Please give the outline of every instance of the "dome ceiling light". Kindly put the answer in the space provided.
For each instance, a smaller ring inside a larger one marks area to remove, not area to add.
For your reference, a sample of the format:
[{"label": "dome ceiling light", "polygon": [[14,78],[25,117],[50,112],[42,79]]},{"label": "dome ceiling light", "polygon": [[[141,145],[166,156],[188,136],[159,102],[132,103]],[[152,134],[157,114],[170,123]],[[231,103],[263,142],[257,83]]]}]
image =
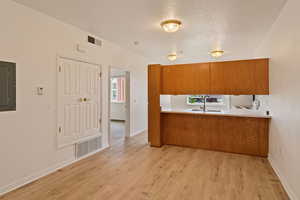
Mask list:
[{"label": "dome ceiling light", "polygon": [[219,58],[219,57],[223,56],[224,52],[223,50],[212,50],[214,51],[210,51],[210,55],[215,58]]},{"label": "dome ceiling light", "polygon": [[169,54],[167,57],[169,61],[175,61],[177,58],[177,56],[174,52],[173,54]]},{"label": "dome ceiling light", "polygon": [[179,30],[182,25],[182,22],[178,20],[174,19],[169,19],[171,20],[167,20],[160,23],[162,24],[160,24],[164,31],[167,32],[171,33],[176,32]]}]

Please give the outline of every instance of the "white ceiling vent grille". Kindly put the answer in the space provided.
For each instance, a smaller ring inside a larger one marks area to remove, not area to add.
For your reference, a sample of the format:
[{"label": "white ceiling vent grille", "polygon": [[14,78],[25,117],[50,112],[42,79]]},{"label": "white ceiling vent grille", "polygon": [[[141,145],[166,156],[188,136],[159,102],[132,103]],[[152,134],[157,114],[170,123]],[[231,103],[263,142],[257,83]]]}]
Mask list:
[{"label": "white ceiling vent grille", "polygon": [[75,149],[76,157],[77,159],[80,158],[87,156],[101,149],[102,147],[102,141],[101,136],[99,137],[94,138],[90,140],[89,140],[79,143],[76,144]]}]

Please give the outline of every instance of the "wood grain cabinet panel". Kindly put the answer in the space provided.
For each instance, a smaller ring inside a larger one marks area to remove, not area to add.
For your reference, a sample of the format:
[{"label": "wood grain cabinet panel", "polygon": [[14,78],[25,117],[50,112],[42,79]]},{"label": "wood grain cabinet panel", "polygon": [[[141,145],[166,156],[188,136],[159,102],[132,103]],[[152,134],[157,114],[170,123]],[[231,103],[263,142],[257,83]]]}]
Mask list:
[{"label": "wood grain cabinet panel", "polygon": [[161,116],[161,132],[164,144],[174,145],[220,151],[252,155],[267,157],[268,153],[268,141],[269,119],[265,118],[257,118],[222,116],[194,115],[196,114],[184,114],[162,113]]},{"label": "wood grain cabinet panel", "polygon": [[161,76],[160,78],[161,73],[161,69],[160,65],[149,65],[148,70],[148,131],[149,135],[148,140],[149,141],[151,146],[158,147],[162,146],[162,141],[160,133],[160,113],[161,111],[160,106]]},{"label": "wood grain cabinet panel", "polygon": [[269,81],[268,74],[269,72],[268,67],[269,59],[257,59],[253,60],[234,61],[218,62],[214,62],[210,64],[210,82],[211,94],[235,94],[239,95],[246,94],[269,94]]},{"label": "wood grain cabinet panel", "polygon": [[210,93],[210,74],[209,76],[210,68],[210,63],[198,63],[196,64],[170,65],[161,66],[162,74],[162,94],[206,94]]}]

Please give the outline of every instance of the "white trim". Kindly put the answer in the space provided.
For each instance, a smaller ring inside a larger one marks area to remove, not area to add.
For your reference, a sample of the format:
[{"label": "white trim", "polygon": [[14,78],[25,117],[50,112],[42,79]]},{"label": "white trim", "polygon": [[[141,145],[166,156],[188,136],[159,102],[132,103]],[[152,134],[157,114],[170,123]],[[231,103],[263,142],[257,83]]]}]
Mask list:
[{"label": "white trim", "polygon": [[107,77],[108,82],[107,87],[108,85],[108,94],[107,99],[108,97],[107,113],[108,119],[107,124],[108,122],[107,126],[108,124],[107,128],[108,134],[107,133],[108,139],[108,146],[112,146],[112,142],[111,127],[110,121],[111,119],[111,72],[112,67],[110,64],[108,67],[108,79]]},{"label": "white trim", "polygon": [[74,158],[55,165],[51,167],[32,174],[28,176],[24,177],[19,180],[16,181],[1,188],[0,189],[0,197],[5,194],[35,181],[39,179],[55,172],[58,170],[77,162],[83,159],[93,155],[108,148],[108,146],[106,146],[102,148],[83,157],[79,159]]},{"label": "white trim", "polygon": [[[125,79],[126,75],[127,74],[123,75],[115,75],[111,76],[111,78],[115,78],[124,77]],[[126,72],[125,70],[124,72]],[[114,68],[114,67],[113,66],[113,68]]]},{"label": "white trim", "polygon": [[129,136],[131,137],[135,136],[144,132],[148,130],[147,129],[143,129],[135,132],[131,135]]},{"label": "white trim", "polygon": [[68,146],[75,145],[77,143],[81,143],[91,139],[95,139],[94,138],[102,136],[102,135],[101,131],[99,134],[89,136],[82,138],[81,138],[70,143],[65,144],[63,145],[59,145],[58,148],[60,149]]},{"label": "white trim", "polygon": [[123,101],[111,101],[112,104],[125,104],[127,102]]},{"label": "white trim", "polygon": [[87,59],[77,58],[65,56],[63,56],[59,54],[57,56],[58,59],[66,59],[71,60],[77,62],[82,62],[87,64],[96,65],[100,67],[101,69],[101,64],[88,61]]},{"label": "white trim", "polygon": [[268,159],[271,165],[271,166],[275,172],[276,174],[279,178],[284,188],[288,195],[291,200],[299,200],[296,195],[293,191],[284,175],[282,174],[277,166],[275,161],[271,158],[271,154]]}]

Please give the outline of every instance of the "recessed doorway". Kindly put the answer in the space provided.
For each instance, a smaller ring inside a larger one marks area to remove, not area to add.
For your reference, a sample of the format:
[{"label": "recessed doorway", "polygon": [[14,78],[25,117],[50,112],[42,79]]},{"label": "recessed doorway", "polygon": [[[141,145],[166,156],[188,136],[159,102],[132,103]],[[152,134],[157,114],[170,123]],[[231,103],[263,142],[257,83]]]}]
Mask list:
[{"label": "recessed doorway", "polygon": [[110,96],[109,114],[110,118],[109,123],[110,136],[109,137],[109,145],[113,145],[120,142],[124,142],[125,138],[130,136],[130,72],[122,69],[111,67],[110,69],[109,90]]}]

